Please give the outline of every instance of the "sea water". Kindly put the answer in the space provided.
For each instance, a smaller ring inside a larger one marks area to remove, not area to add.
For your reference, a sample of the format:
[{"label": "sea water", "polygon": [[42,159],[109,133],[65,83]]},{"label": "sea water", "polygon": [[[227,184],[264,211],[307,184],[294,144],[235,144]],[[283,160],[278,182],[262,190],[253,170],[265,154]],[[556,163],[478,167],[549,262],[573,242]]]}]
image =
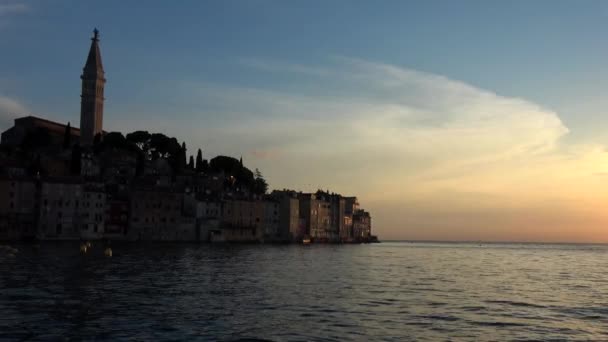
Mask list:
[{"label": "sea water", "polygon": [[113,244],[113,257],[104,256],[103,247],[94,243],[88,254],[80,254],[78,242],[11,245],[20,251],[10,254],[0,249],[0,340],[45,339],[226,340],[257,339],[280,341],[351,340],[421,341],[456,340],[608,340],[608,245],[590,245],[439,243],[390,242],[360,245],[209,245],[187,244]]}]

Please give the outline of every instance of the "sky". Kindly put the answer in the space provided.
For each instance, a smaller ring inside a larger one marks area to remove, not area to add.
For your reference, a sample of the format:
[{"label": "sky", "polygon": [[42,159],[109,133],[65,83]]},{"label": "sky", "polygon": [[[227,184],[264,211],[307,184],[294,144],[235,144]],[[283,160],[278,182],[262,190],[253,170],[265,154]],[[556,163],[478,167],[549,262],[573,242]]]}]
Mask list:
[{"label": "sky", "polygon": [[361,206],[372,212],[373,230],[383,239],[578,242],[608,242],[608,114],[608,1],[379,1],[162,1],[0,0],[0,129],[9,129],[13,118],[31,114],[78,126],[80,105],[80,79],[94,27],[100,29],[100,44],[106,76],[104,130],[127,132],[143,129],[184,139],[192,155],[200,146],[206,159],[220,155],[241,156],[249,169],[259,168],[273,189],[287,188],[309,192],[321,189],[358,196]]}]

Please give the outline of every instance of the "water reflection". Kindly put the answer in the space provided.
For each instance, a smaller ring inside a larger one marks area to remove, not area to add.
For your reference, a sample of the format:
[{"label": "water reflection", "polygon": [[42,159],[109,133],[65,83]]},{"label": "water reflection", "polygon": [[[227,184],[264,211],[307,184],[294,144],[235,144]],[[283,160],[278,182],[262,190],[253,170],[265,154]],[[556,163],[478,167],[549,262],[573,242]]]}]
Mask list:
[{"label": "water reflection", "polygon": [[605,246],[568,245],[505,245],[389,243],[354,246],[265,246],[161,244],[139,245],[112,244],[113,258],[104,257],[102,246],[94,246],[89,254],[81,255],[75,243],[46,243],[37,248],[23,244],[13,258],[0,254],[0,281],[1,297],[0,336],[21,339],[105,338],[112,339],[219,339],[264,338],[272,340],[381,340],[508,339],[600,339],[606,334],[608,281],[606,273],[608,250]]}]

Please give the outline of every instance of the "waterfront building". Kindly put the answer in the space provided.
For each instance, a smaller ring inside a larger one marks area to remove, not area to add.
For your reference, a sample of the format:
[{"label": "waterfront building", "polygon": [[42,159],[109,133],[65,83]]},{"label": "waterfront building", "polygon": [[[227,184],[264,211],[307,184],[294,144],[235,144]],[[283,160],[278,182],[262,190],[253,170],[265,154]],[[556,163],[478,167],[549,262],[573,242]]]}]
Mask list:
[{"label": "waterfront building", "polygon": [[127,236],[131,240],[146,240],[169,241],[181,240],[180,230],[177,228],[181,223],[181,217],[183,192],[176,189],[165,187],[147,187],[143,188],[134,188],[131,190],[130,225]]},{"label": "waterfront building", "polygon": [[345,224],[345,199],[341,195],[337,194],[332,194],[330,197],[331,211],[330,234],[329,238],[331,242],[337,242],[341,241],[341,234],[344,230]]},{"label": "waterfront building", "polygon": [[104,185],[100,183],[83,183],[79,178],[73,177],[45,179],[41,182],[39,220],[38,229],[39,237],[45,239],[99,239],[103,237],[104,231],[106,197]]},{"label": "waterfront building", "polygon": [[341,241],[347,242],[351,242],[354,238],[353,229],[353,216],[356,211],[359,210],[359,203],[357,197],[353,196],[344,197],[345,202],[344,219],[344,223],[343,228],[340,233],[340,237]]},{"label": "waterfront building", "polygon": [[127,139],[118,132],[105,134],[103,129],[104,91],[106,81],[99,46],[99,32],[95,29],[81,78],[82,82],[80,128],[32,116],[16,118],[12,127],[2,133],[0,155],[0,177],[8,180],[0,185],[0,239],[16,239],[36,236],[43,239],[96,239],[103,238],[139,240],[184,241],[301,241],[305,236],[319,242],[366,240],[371,235],[371,219],[368,212],[360,210],[357,198],[322,191],[306,194],[285,190],[266,195],[257,182],[261,174],[252,172],[244,166],[242,160],[226,156],[218,156],[208,161],[198,158],[196,167],[185,167],[185,145],[179,148],[178,140],[158,133],[136,132]]},{"label": "waterfront building", "polygon": [[36,219],[38,216],[36,212],[36,185],[33,179],[13,178],[0,179],[0,239],[7,240],[16,240],[35,237],[36,233]]},{"label": "waterfront building", "polygon": [[301,241],[305,234],[304,230],[300,227],[300,209],[298,197],[298,193],[291,190],[275,190],[269,196],[279,201],[279,230],[278,234],[283,241]]},{"label": "waterfront building", "polygon": [[320,191],[315,194],[300,194],[300,215],[304,222],[306,234],[310,236],[310,238],[317,242],[330,242],[332,237],[331,226],[331,204],[329,195]]},{"label": "waterfront building", "polygon": [[198,240],[201,241],[207,242],[211,240],[211,235],[221,236],[221,230],[220,225],[222,217],[222,202],[219,201],[212,198],[208,198],[197,201],[196,216],[198,231]]},{"label": "waterfront building", "polygon": [[219,234],[215,233],[211,235],[211,241],[240,242],[256,242],[261,240],[263,236],[263,226],[264,206],[262,201],[234,199],[223,201],[221,229]]},{"label": "waterfront building", "polygon": [[77,222],[80,227],[80,234],[81,238],[89,240],[94,239],[99,239],[103,237],[105,230],[106,208],[106,194],[104,184],[100,183],[85,183],[82,187],[82,195],[79,202],[77,198],[74,199],[77,213]]},{"label": "waterfront building", "polygon": [[107,195],[106,200],[106,211],[104,231],[104,238],[115,239],[124,239],[128,233],[129,223],[129,202],[127,199],[117,196]]},{"label": "waterfront building", "polygon": [[303,235],[297,237],[300,238],[306,236],[310,237],[313,233],[317,231],[318,227],[318,209],[319,204],[315,197],[315,195],[311,193],[301,193],[298,195],[299,205],[300,223],[300,227],[299,232]]},{"label": "waterfront building", "polygon": [[271,198],[262,201],[264,212],[262,222],[262,241],[278,241],[282,238],[286,238],[281,234],[279,222],[280,214],[280,203],[278,200],[270,199]]},{"label": "waterfront building", "polygon": [[371,218],[370,213],[362,209],[358,209],[353,215],[353,229],[354,239],[358,241],[368,241],[371,237]]},{"label": "waterfront building", "polygon": [[64,178],[47,179],[41,182],[40,199],[39,224],[38,231],[39,237],[43,239],[80,239],[80,231],[78,223],[78,209],[82,203],[82,185],[79,179],[73,178]]}]

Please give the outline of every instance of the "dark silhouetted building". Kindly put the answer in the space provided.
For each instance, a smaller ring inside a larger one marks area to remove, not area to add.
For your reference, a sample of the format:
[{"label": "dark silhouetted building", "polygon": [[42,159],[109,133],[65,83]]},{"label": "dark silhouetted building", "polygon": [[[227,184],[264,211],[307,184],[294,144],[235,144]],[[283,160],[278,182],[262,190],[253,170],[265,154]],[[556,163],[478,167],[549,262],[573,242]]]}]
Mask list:
[{"label": "dark silhouetted building", "polygon": [[[63,143],[66,125],[48,120],[32,116],[26,116],[14,120],[14,126],[3,132],[1,136],[1,144],[6,145],[17,146],[22,144],[26,138],[32,137],[36,137],[39,139],[41,134],[48,134],[49,141],[46,144],[59,145]],[[71,127],[70,131],[73,142],[77,142],[80,137],[80,129]]]}]

